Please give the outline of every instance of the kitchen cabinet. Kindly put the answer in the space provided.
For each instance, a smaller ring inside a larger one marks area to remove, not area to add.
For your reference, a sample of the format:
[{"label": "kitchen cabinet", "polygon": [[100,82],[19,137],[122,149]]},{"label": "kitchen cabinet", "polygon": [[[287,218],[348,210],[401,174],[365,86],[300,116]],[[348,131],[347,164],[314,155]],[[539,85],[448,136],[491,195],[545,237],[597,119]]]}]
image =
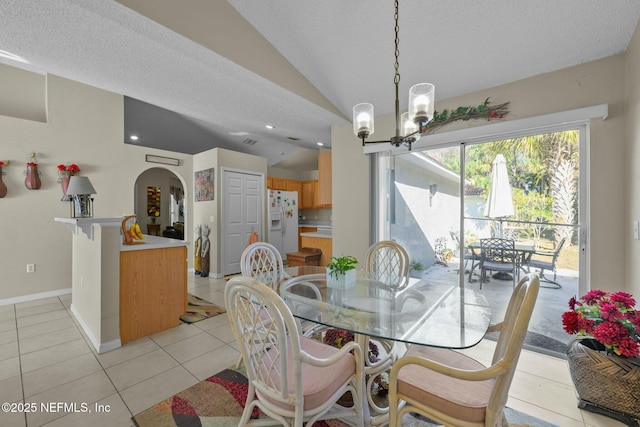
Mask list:
[{"label": "kitchen cabinet", "polygon": [[293,191],[297,192],[298,196],[298,203],[299,205],[301,200],[302,194],[302,182],[293,180],[286,179],[286,191]]},{"label": "kitchen cabinet", "polygon": [[287,179],[283,178],[271,177],[272,181],[272,186],[268,188],[275,190],[279,190],[286,191],[287,189]]},{"label": "kitchen cabinet", "polygon": [[302,195],[300,205],[300,209],[314,208],[318,208],[318,180],[312,181],[302,181]]},{"label": "kitchen cabinet", "polygon": [[299,227],[298,230],[298,247],[301,249],[303,247],[302,242],[302,237],[299,235],[302,233],[313,232],[317,232],[317,227]]},{"label": "kitchen cabinet", "polygon": [[[186,246],[158,248],[149,242],[145,245],[149,248],[120,252],[119,322],[120,332],[120,340],[122,344],[177,326],[181,323],[180,318],[187,310],[187,255]],[[161,243],[160,238],[155,238]]]},{"label": "kitchen cabinet", "polygon": [[320,152],[318,156],[318,174],[319,178],[318,195],[318,207],[331,207],[332,203],[332,164],[331,151]]},{"label": "kitchen cabinet", "polygon": [[329,264],[332,256],[332,237],[316,237],[302,236],[302,247],[319,248],[322,252],[320,266],[325,267]]}]

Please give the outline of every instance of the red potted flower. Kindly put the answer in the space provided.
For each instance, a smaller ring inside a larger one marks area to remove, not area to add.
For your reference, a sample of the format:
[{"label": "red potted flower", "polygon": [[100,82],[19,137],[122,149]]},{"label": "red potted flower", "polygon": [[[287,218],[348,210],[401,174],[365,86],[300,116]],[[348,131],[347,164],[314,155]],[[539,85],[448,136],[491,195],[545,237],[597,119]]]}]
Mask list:
[{"label": "red potted flower", "polygon": [[578,300],[574,297],[569,300],[569,310],[562,315],[563,328],[568,333],[577,335],[578,339],[569,344],[567,351],[567,358],[571,375],[579,397],[578,407],[594,412],[601,413],[620,420],[632,426],[640,419],[640,373],[639,343],[640,317],[635,307],[636,301],[630,294],[623,292],[608,293],[601,290],[592,290]]}]

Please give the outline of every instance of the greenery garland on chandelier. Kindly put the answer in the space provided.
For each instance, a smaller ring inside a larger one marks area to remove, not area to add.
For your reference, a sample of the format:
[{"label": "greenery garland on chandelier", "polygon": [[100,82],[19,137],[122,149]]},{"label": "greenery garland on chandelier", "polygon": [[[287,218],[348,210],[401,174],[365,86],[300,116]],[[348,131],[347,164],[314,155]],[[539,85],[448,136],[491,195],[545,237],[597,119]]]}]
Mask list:
[{"label": "greenery garland on chandelier", "polygon": [[475,107],[467,106],[450,110],[446,109],[441,112],[435,111],[432,120],[423,126],[422,133],[433,133],[437,129],[454,122],[462,120],[463,121],[474,119],[486,118],[487,120],[496,119],[501,119],[509,112],[508,109],[509,102],[505,102],[497,105],[490,105],[488,97],[483,103]]}]

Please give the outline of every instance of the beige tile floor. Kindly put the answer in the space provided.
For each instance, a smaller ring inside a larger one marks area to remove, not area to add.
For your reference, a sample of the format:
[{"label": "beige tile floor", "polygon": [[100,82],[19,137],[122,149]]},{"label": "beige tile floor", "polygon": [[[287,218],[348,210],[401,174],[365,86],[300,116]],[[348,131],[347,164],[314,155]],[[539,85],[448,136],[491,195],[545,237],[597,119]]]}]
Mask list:
[{"label": "beige tile floor", "polygon": [[[119,349],[101,354],[97,354],[70,312],[71,295],[0,307],[0,402],[10,402],[37,408],[34,412],[0,413],[0,426],[133,426],[132,416],[235,363],[239,356],[226,314],[192,324],[186,324],[127,344]],[[563,426],[624,426],[611,419],[577,409],[576,398],[565,360],[526,351],[522,355],[511,389],[508,405],[513,408]],[[196,277],[190,274],[189,292],[222,306],[225,280]],[[490,358],[492,342],[484,341],[467,352],[485,363]],[[60,405],[77,404],[77,412],[69,413]],[[40,411],[42,402],[49,404],[49,412]],[[84,412],[83,403],[91,412]]]}]

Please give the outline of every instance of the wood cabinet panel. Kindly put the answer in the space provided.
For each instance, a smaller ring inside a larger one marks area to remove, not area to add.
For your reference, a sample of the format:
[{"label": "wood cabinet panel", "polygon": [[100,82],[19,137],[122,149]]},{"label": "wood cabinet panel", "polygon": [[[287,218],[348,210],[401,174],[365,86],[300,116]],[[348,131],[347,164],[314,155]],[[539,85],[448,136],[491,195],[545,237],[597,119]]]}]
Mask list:
[{"label": "wood cabinet panel", "polygon": [[318,208],[318,180],[312,181],[302,181],[302,196],[300,206],[300,208]]},{"label": "wood cabinet panel", "polygon": [[317,227],[299,227],[298,230],[298,248],[300,249],[303,247],[302,242],[302,236],[300,236],[301,233],[312,232],[317,232]]},{"label": "wood cabinet panel", "polygon": [[322,254],[320,262],[320,266],[326,267],[330,262],[332,255],[332,239],[330,238],[314,237],[302,236],[302,247],[319,248],[322,252]]},{"label": "wood cabinet panel", "polygon": [[297,192],[298,196],[298,203],[299,205],[301,200],[302,194],[302,181],[290,180],[286,179],[286,191],[293,191]]},{"label": "wood cabinet panel", "polygon": [[272,185],[269,189],[286,191],[287,187],[287,179],[283,178],[272,177]]},{"label": "wood cabinet panel", "polygon": [[319,207],[331,207],[332,203],[332,164],[331,151],[327,151],[319,153],[318,158],[318,173],[319,175],[318,202]]},{"label": "wood cabinet panel", "polygon": [[128,251],[120,252],[120,293],[119,297],[120,311],[120,338],[122,344],[158,332],[180,325],[180,316],[186,312],[187,306],[187,256],[186,247],[179,247]]}]

